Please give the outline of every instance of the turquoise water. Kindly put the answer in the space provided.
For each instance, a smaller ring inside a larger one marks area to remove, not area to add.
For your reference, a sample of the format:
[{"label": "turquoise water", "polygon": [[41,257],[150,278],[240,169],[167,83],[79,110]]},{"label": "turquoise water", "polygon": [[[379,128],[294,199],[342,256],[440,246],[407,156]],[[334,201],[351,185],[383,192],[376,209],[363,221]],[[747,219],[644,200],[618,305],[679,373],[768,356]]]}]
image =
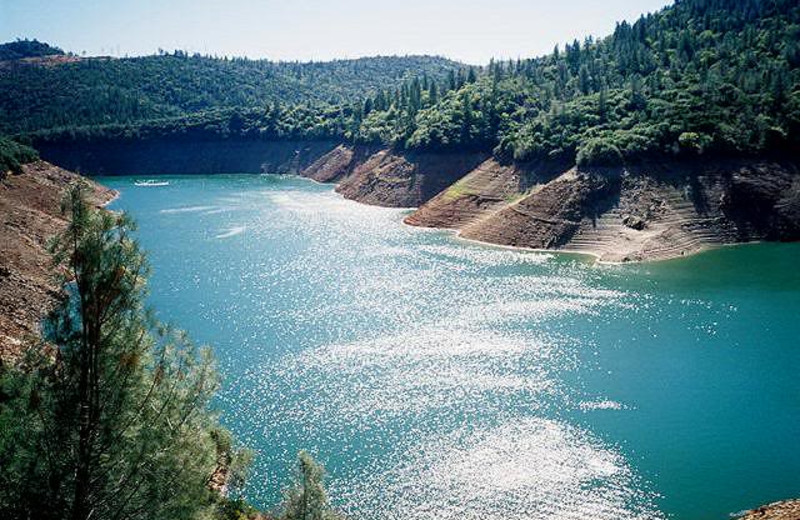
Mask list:
[{"label": "turquoise water", "polygon": [[262,507],[277,502],[297,450],[307,448],[326,465],[335,504],[355,518],[608,519],[646,518],[712,519],[777,499],[800,496],[800,267],[800,244],[764,244],[721,249],[683,260],[632,266],[596,266],[584,257],[515,251],[464,242],[447,233],[403,226],[404,211],[371,207],[343,200],[328,187],[290,176],[173,176],[168,187],[135,187],[132,178],[100,179],[123,194],[111,207],[128,210],[140,223],[139,235],[154,267],[151,301],[161,318],[188,330],[195,339],[214,346],[225,380],[219,401],[225,424],[258,453],[247,496]]}]

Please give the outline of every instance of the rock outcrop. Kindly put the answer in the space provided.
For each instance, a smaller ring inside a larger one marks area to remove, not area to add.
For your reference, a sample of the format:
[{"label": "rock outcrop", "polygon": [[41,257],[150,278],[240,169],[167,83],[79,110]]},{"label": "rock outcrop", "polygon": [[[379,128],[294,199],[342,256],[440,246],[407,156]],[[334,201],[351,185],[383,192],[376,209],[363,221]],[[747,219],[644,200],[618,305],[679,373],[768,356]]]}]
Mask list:
[{"label": "rock outcrop", "polygon": [[769,504],[746,512],[737,518],[740,520],[800,520],[800,500],[787,500]]},{"label": "rock outcrop", "polygon": [[718,245],[759,240],[800,240],[800,171],[795,163],[787,161],[711,160],[693,162],[645,163],[625,168],[583,170],[575,167],[556,175],[557,165],[502,166],[489,160],[405,219],[411,225],[451,228],[466,238],[503,245],[586,253],[608,262],[653,260],[677,257]]},{"label": "rock outcrop", "polygon": [[490,215],[538,187],[563,171],[565,166],[556,164],[518,165],[501,165],[494,158],[488,159],[421,207],[405,221],[412,225],[456,229],[466,227]]},{"label": "rock outcrop", "polygon": [[380,150],[377,148],[362,146],[355,147],[343,145],[338,145],[334,149],[318,158],[306,168],[300,172],[300,175],[314,180],[318,182],[336,182],[351,175],[356,167],[364,163],[375,153]]},{"label": "rock outcrop", "polygon": [[385,149],[372,154],[352,167],[346,175],[340,176],[337,191],[347,198],[369,204],[392,207],[416,207],[427,201],[475,168],[485,159],[485,155],[477,153],[448,153],[402,152]]},{"label": "rock outcrop", "polygon": [[453,229],[462,237],[494,244],[590,254],[608,262],[655,260],[684,256],[718,245],[760,240],[800,240],[800,172],[795,162],[784,160],[744,160],[651,161],[622,168],[583,169],[553,161],[502,164],[481,154],[402,152],[341,145],[321,157],[300,174],[322,182],[338,182],[337,191],[346,197],[363,203],[395,207],[421,206],[405,220],[409,225]]},{"label": "rock outcrop", "polygon": [[[5,176],[0,182],[0,360],[16,356],[27,339],[38,335],[40,321],[51,307],[58,289],[54,284],[51,259],[47,249],[47,242],[68,224],[59,210],[66,188],[79,180],[79,176],[45,162],[40,161],[23,166],[22,174]],[[93,189],[93,202],[100,205],[112,200],[116,193],[91,182]]]}]

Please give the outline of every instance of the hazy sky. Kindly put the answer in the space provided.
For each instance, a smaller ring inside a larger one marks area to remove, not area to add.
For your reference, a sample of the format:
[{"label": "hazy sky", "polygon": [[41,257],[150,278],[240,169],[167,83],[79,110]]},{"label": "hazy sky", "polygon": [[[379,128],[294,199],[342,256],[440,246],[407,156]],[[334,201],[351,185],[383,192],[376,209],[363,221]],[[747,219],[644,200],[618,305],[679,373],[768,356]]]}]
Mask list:
[{"label": "hazy sky", "polygon": [[638,18],[639,14],[656,10],[671,2],[666,0],[396,0],[389,2],[377,0],[0,0],[0,42],[20,37],[37,38],[76,53],[124,55],[153,54],[159,47],[170,51],[177,48],[204,53],[268,58],[278,60],[322,60],[386,54],[437,54],[476,64],[486,63],[491,57],[504,58],[531,57],[551,51],[555,44],[590,35],[603,36],[612,31],[617,20]]}]

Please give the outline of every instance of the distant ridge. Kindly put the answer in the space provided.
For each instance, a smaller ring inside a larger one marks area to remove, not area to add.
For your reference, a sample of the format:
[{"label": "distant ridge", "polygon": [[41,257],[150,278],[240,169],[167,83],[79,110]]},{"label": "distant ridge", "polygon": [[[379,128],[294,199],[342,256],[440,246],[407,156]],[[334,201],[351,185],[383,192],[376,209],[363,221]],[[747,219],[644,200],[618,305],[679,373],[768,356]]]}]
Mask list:
[{"label": "distant ridge", "polygon": [[18,39],[17,41],[0,44],[0,61],[49,56],[64,55],[64,51],[61,49],[35,39],[31,40],[27,39]]}]

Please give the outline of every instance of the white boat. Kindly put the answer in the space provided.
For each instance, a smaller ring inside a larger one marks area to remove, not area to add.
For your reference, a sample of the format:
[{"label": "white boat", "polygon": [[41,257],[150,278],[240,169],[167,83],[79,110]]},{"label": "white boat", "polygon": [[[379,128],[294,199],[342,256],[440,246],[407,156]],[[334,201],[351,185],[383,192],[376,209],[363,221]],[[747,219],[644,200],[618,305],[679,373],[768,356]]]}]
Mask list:
[{"label": "white boat", "polygon": [[146,187],[154,187],[167,186],[170,184],[168,181],[146,180],[141,181],[134,181],[135,186]]}]

